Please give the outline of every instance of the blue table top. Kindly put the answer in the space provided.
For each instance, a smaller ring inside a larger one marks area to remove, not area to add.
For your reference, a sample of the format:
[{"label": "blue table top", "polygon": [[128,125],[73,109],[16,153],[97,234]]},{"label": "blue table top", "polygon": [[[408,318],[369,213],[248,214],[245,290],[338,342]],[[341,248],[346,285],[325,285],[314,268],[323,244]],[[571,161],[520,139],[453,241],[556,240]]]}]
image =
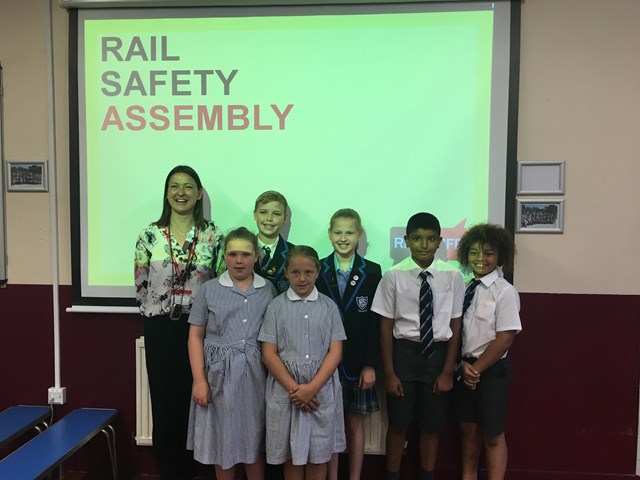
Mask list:
[{"label": "blue table top", "polygon": [[111,422],[117,414],[117,409],[96,409],[86,408],[84,409],[76,409],[55,423],[49,428],[5,458],[0,463],[0,479],[23,480],[32,480],[40,478],[53,470]]},{"label": "blue table top", "polygon": [[42,423],[50,418],[51,414],[51,408],[47,406],[13,406],[1,412],[0,413],[0,446],[13,440],[32,428]]}]

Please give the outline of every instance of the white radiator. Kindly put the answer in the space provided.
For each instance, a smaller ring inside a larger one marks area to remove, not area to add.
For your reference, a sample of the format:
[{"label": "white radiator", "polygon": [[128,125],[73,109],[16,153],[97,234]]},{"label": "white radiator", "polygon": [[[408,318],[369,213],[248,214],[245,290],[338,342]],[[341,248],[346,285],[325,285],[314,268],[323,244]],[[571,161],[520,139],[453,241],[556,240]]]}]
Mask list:
[{"label": "white radiator", "polygon": [[146,364],[144,337],[140,337],[136,339],[136,438],[136,445],[152,445],[152,413]]},{"label": "white radiator", "polygon": [[380,406],[380,410],[365,416],[364,423],[365,445],[365,454],[378,455],[385,455],[385,445],[386,433],[388,422],[386,410],[386,394],[384,388],[384,384],[381,372],[377,372],[375,388]]},{"label": "white radiator", "polygon": [[[147,373],[146,368],[144,337],[139,337],[136,342],[136,445],[152,445],[152,414]],[[365,454],[385,454],[385,439],[387,422],[386,409],[386,397],[380,377],[376,384],[381,410],[366,416],[364,424],[365,430]]]}]

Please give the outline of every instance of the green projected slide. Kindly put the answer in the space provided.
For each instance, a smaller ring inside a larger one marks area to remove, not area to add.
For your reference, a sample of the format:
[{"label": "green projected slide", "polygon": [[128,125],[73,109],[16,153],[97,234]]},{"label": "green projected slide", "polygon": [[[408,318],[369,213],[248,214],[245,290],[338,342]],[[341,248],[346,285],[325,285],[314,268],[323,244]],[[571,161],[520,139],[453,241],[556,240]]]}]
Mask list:
[{"label": "green projected slide", "polygon": [[81,182],[86,181],[81,200],[83,295],[133,297],[133,249],[139,230],[160,217],[165,175],[178,163],[196,168],[204,184],[210,215],[224,231],[243,225],[255,230],[252,214],[255,198],[265,190],[279,190],[289,201],[292,216],[284,231],[292,243],[313,245],[322,257],[332,250],[326,234],[331,213],[340,208],[351,207],[360,212],[367,235],[360,251],[386,269],[409,254],[401,240],[408,217],[421,210],[438,215],[443,229],[442,260],[455,261],[455,247],[466,226],[489,219],[489,204],[494,14],[492,10],[451,12],[287,15],[204,18],[87,18],[80,22],[79,51],[80,149]]}]

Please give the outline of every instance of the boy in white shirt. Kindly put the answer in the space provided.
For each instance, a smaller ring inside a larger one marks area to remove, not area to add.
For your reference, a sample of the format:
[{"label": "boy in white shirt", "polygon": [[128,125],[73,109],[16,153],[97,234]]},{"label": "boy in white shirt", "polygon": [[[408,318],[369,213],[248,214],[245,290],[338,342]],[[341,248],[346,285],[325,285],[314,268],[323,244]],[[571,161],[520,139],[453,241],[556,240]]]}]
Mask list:
[{"label": "boy in white shirt", "polygon": [[389,424],[386,440],[386,480],[400,479],[400,469],[407,428],[413,420],[417,420],[420,430],[420,480],[432,480],[438,451],[439,432],[444,428],[446,420],[446,395],[453,387],[456,358],[459,351],[464,284],[461,274],[454,270],[440,270],[434,258],[442,240],[439,220],[430,213],[418,213],[410,218],[407,225],[405,239],[415,266],[410,269],[392,269],[386,272],[379,285],[371,309],[380,315],[380,337],[382,362],[385,378]]},{"label": "boy in white shirt", "polygon": [[463,236],[458,247],[458,258],[461,265],[473,272],[474,277],[467,285],[463,310],[462,361],[460,371],[460,382],[456,385],[454,393],[456,416],[460,423],[462,444],[462,480],[476,480],[481,447],[485,449],[488,480],[500,480],[505,477],[507,462],[507,446],[504,431],[506,409],[511,378],[511,366],[507,353],[516,335],[522,329],[519,314],[520,303],[517,290],[502,277],[502,269],[509,271],[513,264],[515,248],[512,236],[503,227],[487,224],[480,224],[469,229]]}]

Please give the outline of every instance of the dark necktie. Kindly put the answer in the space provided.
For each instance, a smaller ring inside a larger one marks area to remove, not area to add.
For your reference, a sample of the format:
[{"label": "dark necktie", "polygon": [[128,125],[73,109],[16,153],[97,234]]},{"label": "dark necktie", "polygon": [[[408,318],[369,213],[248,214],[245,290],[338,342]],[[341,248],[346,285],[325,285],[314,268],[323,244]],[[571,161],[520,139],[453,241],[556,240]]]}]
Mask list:
[{"label": "dark necktie", "polygon": [[[463,318],[467,310],[472,302],[476,289],[480,282],[481,281],[477,279],[472,279],[468,284],[465,290],[463,304],[462,316]],[[462,360],[461,356],[463,351],[458,352],[458,362],[456,367],[457,375],[457,381],[461,381],[460,380],[462,376],[461,367]],[[465,331],[464,333],[464,326],[462,334],[463,338],[461,348],[464,343]]]},{"label": "dark necktie", "polygon": [[472,279],[469,283],[466,288],[465,293],[463,304],[463,309],[462,314],[463,318],[465,313],[469,307],[472,301],[477,287],[480,282],[481,281],[477,279]]},{"label": "dark necktie", "polygon": [[422,354],[430,358],[435,352],[435,347],[433,337],[433,297],[430,285],[427,280],[429,274],[426,270],[420,273],[422,281],[420,289],[419,307],[420,309],[420,341]]},{"label": "dark necktie", "polygon": [[260,265],[261,269],[263,269],[266,267],[270,260],[270,252],[271,252],[270,248],[265,246],[266,247],[262,247],[263,254],[262,259]]}]

